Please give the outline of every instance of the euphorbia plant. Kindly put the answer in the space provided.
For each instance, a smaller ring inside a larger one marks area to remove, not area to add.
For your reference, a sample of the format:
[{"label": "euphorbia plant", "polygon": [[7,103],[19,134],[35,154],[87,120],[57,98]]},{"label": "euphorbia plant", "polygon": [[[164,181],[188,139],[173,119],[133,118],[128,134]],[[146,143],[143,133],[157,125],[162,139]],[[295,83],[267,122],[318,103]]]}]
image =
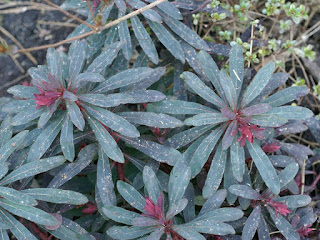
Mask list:
[{"label": "euphorbia plant", "polygon": [[112,160],[123,163],[124,159],[123,155],[116,141],[120,138],[159,161],[168,161],[172,165],[180,153],[174,149],[141,139],[134,139],[140,136],[139,130],[131,123],[153,127],[171,128],[182,125],[181,121],[165,114],[158,114],[143,112],[135,112],[129,111],[120,113],[117,109],[120,105],[141,103],[156,102],[165,98],[164,94],[155,90],[146,90],[150,85],[158,80],[164,73],[164,68],[153,69],[146,67],[133,68],[115,74],[109,69],[122,45],[120,42],[115,42],[93,59],[86,59],[86,54],[88,50],[86,41],[82,40],[72,44],[67,55],[52,49],[48,50],[47,58],[48,66],[40,66],[29,70],[32,80],[32,85],[28,86],[21,85],[10,88],[8,92],[13,94],[18,99],[6,105],[2,110],[12,113],[17,113],[13,118],[12,125],[17,126],[27,124],[32,125],[36,119],[38,128],[31,131],[34,141],[30,141],[31,146],[28,160],[40,159],[45,153],[61,131],[60,142],[63,153],[67,160],[73,161],[75,156],[75,150],[73,142],[75,131],[92,131],[104,151]]},{"label": "euphorbia plant", "polygon": [[[46,172],[63,164],[66,159],[62,156],[58,156],[27,162],[22,153],[25,152],[25,149],[21,149],[14,155],[15,150],[19,149],[23,141],[27,139],[29,131],[25,130],[20,132],[11,138],[13,134],[13,129],[10,123],[12,117],[8,117],[1,123],[0,136],[1,141],[0,148],[0,205],[0,234],[2,239],[9,239],[8,230],[18,239],[26,239],[35,240],[37,239],[26,226],[31,226],[35,229],[43,228],[45,230],[55,230],[61,227],[62,221],[61,215],[56,212],[51,214],[48,203],[61,204],[69,204],[76,205],[85,204],[88,200],[85,196],[79,193],[72,191],[58,189],[38,188],[31,188],[28,183],[38,174]],[[19,222],[14,216],[21,217]],[[47,202],[44,206],[40,201]]]},{"label": "euphorbia plant", "polygon": [[305,120],[314,114],[307,108],[292,106],[280,106],[308,93],[308,89],[304,87],[290,87],[268,96],[287,76],[281,73],[273,73],[275,69],[275,64],[271,62],[258,71],[253,80],[247,86],[250,76],[245,70],[242,49],[239,45],[234,45],[229,56],[230,72],[229,76],[224,70],[220,70],[207,52],[199,51],[198,59],[202,66],[205,76],[202,80],[190,72],[183,72],[183,78],[191,90],[202,98],[207,101],[206,105],[186,101],[164,100],[158,103],[149,105],[149,110],[163,113],[195,115],[186,119],[185,124],[194,127],[173,136],[166,141],[166,145],[176,148],[180,148],[192,142],[203,135],[196,145],[191,145],[194,151],[189,151],[189,158],[191,170],[191,176],[195,177],[202,169],[217,144],[219,148],[214,153],[212,164],[202,193],[206,198],[213,194],[219,185],[214,183],[220,183],[226,167],[227,158],[228,154],[230,157],[233,176],[238,182],[242,182],[246,166],[244,146],[248,151],[259,172],[267,186],[277,195],[281,189],[277,174],[268,157],[261,148],[260,141],[265,138],[264,131],[265,127],[279,127],[291,120]]},{"label": "euphorbia plant", "polygon": [[180,158],[175,165],[170,174],[168,185],[168,194],[164,193],[162,189],[155,173],[150,167],[146,166],[143,171],[143,180],[146,194],[145,197],[131,185],[118,180],[117,187],[120,195],[134,208],[141,212],[140,214],[134,211],[130,211],[116,206],[106,206],[101,209],[107,217],[117,222],[131,226],[132,227],[122,226],[113,226],[108,231],[109,236],[115,239],[136,239],[143,236],[147,239],[154,240],[160,239],[162,235],[166,235],[170,239],[180,240],[185,239],[207,239],[200,233],[219,235],[235,234],[235,232],[232,226],[225,222],[234,221],[241,218],[244,214],[241,210],[234,208],[219,208],[222,202],[221,198],[225,199],[226,195],[226,191],[220,192],[207,200],[199,214],[191,219],[187,218],[187,212],[181,213],[187,206],[189,200],[191,201],[191,209],[194,208],[193,199],[185,198],[185,192],[189,184],[191,173],[190,169]]}]

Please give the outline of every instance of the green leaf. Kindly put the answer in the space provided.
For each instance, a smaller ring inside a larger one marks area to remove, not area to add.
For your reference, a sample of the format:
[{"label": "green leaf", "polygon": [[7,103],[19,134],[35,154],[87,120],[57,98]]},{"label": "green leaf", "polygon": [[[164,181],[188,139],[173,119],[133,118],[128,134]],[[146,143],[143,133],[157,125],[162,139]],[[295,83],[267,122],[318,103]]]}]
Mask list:
[{"label": "green leaf", "polygon": [[145,204],[145,199],[135,188],[128,184],[122,181],[118,181],[117,184],[117,188],[122,197],[133,207],[138,210],[142,212],[146,211],[144,210],[146,203]]},{"label": "green leaf", "polygon": [[298,240],[300,239],[299,235],[293,228],[289,222],[280,214],[276,214],[274,210],[269,207],[268,206],[268,210],[272,219],[276,226],[284,237],[288,240]]},{"label": "green leaf", "polygon": [[37,238],[21,223],[14,217],[3,209],[0,209],[0,219],[1,217],[4,221],[12,226],[10,229],[11,233],[19,240],[27,240],[25,239],[32,240],[37,240]]},{"label": "green leaf", "polygon": [[82,86],[80,85],[83,85],[89,82],[101,82],[105,81],[105,79],[101,74],[92,72],[84,72],[86,73],[82,73],[78,75],[77,75],[72,83],[72,88],[77,88]]},{"label": "green leaf", "polygon": [[247,142],[246,146],[260,174],[268,188],[275,194],[278,195],[280,191],[280,184],[279,179],[273,166],[267,155],[265,154],[259,145],[255,142],[253,143]]},{"label": "green leaf", "polygon": [[266,100],[263,100],[264,103],[268,103],[272,106],[275,107],[280,106],[287,103],[300,98],[301,97],[309,93],[310,89],[306,86],[294,86],[292,87],[286,88],[282,90],[281,90],[265,99]]},{"label": "green leaf", "polygon": [[192,178],[193,178],[200,172],[204,165],[207,161],[209,156],[213,150],[216,144],[220,138],[223,132],[223,128],[219,127],[211,132],[208,136],[204,139],[196,150],[190,162],[191,174]]},{"label": "green leaf", "polygon": [[216,64],[213,60],[209,53],[208,53],[204,51],[200,51],[198,54],[198,59],[201,65],[203,70],[210,81],[215,88],[220,97],[224,99],[225,98],[224,95],[223,89],[220,82],[220,71]]},{"label": "green leaf", "polygon": [[235,231],[231,225],[224,223],[216,221],[202,220],[204,221],[199,220],[201,221],[193,221],[189,223],[181,225],[184,226],[186,226],[190,228],[194,231],[200,232],[203,233],[218,235],[222,235],[235,234]]},{"label": "green leaf", "polygon": [[35,199],[48,202],[60,204],[64,204],[81,205],[87,203],[88,201],[87,197],[80,193],[68,190],[64,190],[51,188],[34,188],[30,189],[22,190],[22,192],[26,194]]},{"label": "green leaf", "polygon": [[140,103],[157,102],[165,98],[166,96],[160,92],[153,90],[132,90],[134,91],[127,92],[110,94],[106,95],[102,94],[85,94],[80,96],[80,99],[91,104],[102,107],[113,107],[118,106],[122,104],[129,104],[127,103],[133,104]]},{"label": "green leaf", "polygon": [[30,149],[27,161],[35,161],[40,159],[51,145],[53,141],[54,141],[61,129],[63,123],[64,117],[65,116],[61,115],[46,128],[40,134],[32,145]]},{"label": "green leaf", "polygon": [[106,216],[114,221],[125,224],[130,225],[132,224],[133,219],[140,216],[140,214],[130,211],[124,209],[120,207],[112,206],[104,206],[102,209],[103,212]]},{"label": "green leaf", "polygon": [[177,160],[181,157],[181,153],[178,151],[170,147],[165,146],[157,143],[142,139],[138,138],[130,138],[130,139],[123,136],[119,135],[119,137],[133,147],[149,156],[157,161],[162,162],[164,162],[172,166],[174,165]]},{"label": "green leaf", "polygon": [[29,132],[28,130],[24,130],[16,135],[2,146],[0,149],[0,164],[3,164],[9,157],[20,145],[24,140],[28,134]]},{"label": "green leaf", "polygon": [[48,109],[44,107],[43,107],[36,109],[36,106],[31,106],[33,107],[28,108],[14,116],[12,121],[12,125],[15,126],[23,125],[24,124],[28,123],[33,120],[39,117],[43,113]]},{"label": "green leaf", "polygon": [[243,178],[243,173],[244,175],[246,165],[245,164],[245,157],[244,148],[241,147],[239,142],[238,142],[235,140],[234,140],[231,146],[230,151],[230,155],[231,163],[233,174],[236,180],[240,182],[242,182]]},{"label": "green leaf", "polygon": [[76,51],[73,51],[72,55],[68,57],[70,58],[69,72],[69,78],[72,79],[76,77],[81,71],[85,63],[85,58],[87,49],[87,45],[86,40],[81,40],[81,41],[77,43],[72,43],[75,44],[76,44]]},{"label": "green leaf", "polygon": [[128,121],[120,116],[117,115],[113,113],[112,112],[99,107],[83,105],[83,107],[87,110],[89,114],[99,121],[100,123],[113,130],[125,136],[135,138],[140,136],[139,132],[134,125],[133,125]]},{"label": "green leaf", "polygon": [[305,120],[313,116],[314,115],[312,111],[306,108],[297,106],[280,106],[282,107],[278,107],[274,108],[268,112],[266,113],[269,115],[287,119],[294,120]]},{"label": "green leaf", "polygon": [[169,138],[165,141],[165,145],[168,146],[178,149],[192,142],[197,139],[204,134],[214,127],[214,125],[206,125],[204,126],[194,127],[176,134]]},{"label": "green leaf", "polygon": [[183,63],[185,63],[185,55],[182,48],[180,44],[171,34],[162,24],[155,22],[151,21],[147,19],[148,24],[159,40],[174,57],[179,60]]},{"label": "green leaf", "polygon": [[[166,1],[156,6],[164,12],[169,16],[178,20],[182,20],[183,18],[178,8],[174,7],[176,6],[170,2],[168,2]],[[156,1],[154,0],[145,0],[150,3]]]},{"label": "green leaf", "polygon": [[[131,39],[130,34],[128,27],[127,21],[122,21],[117,25],[118,27],[118,33],[119,35],[120,41],[122,44],[122,52],[125,58],[125,59],[129,61],[131,59],[132,53],[133,52]],[[118,11],[118,18],[125,16],[123,15],[125,14],[120,11]]]},{"label": "green leaf", "polygon": [[75,156],[75,150],[73,140],[73,125],[70,119],[70,118],[69,114],[66,114],[65,117],[64,122],[62,126],[60,137],[60,143],[62,151],[66,159],[70,161],[73,161]]},{"label": "green leaf", "polygon": [[0,206],[10,212],[16,215],[24,218],[30,221],[40,224],[48,226],[53,226],[58,224],[57,220],[54,217],[47,213],[39,209],[29,206],[27,206],[19,205],[8,200],[4,199],[0,199]]},{"label": "green leaf", "polygon": [[215,209],[195,218],[192,222],[186,224],[191,225],[200,221],[205,222],[205,221],[218,222],[225,222],[234,221],[239,219],[243,217],[244,213],[242,210],[236,208],[230,207],[224,207],[226,208],[221,208]]},{"label": "green leaf", "polygon": [[89,165],[97,154],[97,148],[96,144],[90,144],[81,149],[78,155],[77,161],[74,162],[67,165],[63,168],[57,173],[55,175],[47,187],[48,188],[57,188],[59,187],[71,179],[78,174]]},{"label": "green leaf", "polygon": [[220,82],[225,95],[228,102],[230,106],[233,111],[236,111],[237,105],[237,99],[236,101],[237,95],[236,90],[234,83],[224,70],[221,70],[220,73]]},{"label": "green leaf", "polygon": [[103,151],[102,148],[99,148],[99,157],[97,167],[97,177],[96,186],[101,199],[103,205],[106,206],[115,205],[116,203],[116,196],[114,190],[114,185],[113,183],[109,160],[107,156]]},{"label": "green leaf", "polygon": [[274,115],[268,112],[264,114],[252,116],[251,121],[249,121],[253,124],[256,124],[262,127],[279,127],[283,125],[289,121],[285,118],[280,116]]},{"label": "green leaf", "polygon": [[275,64],[272,62],[270,62],[260,69],[250,84],[247,88],[244,94],[242,99],[241,106],[245,106],[247,105],[255,98],[260,94],[271,78],[272,74],[273,73],[275,68]]},{"label": "green leaf", "polygon": [[147,110],[150,112],[166,113],[171,114],[190,114],[211,113],[215,113],[216,111],[210,108],[197,103],[178,100],[164,100],[158,103],[148,104]]},{"label": "green leaf", "polygon": [[146,191],[147,189],[148,195],[154,203],[157,203],[159,197],[162,192],[160,188],[159,180],[157,179],[156,175],[152,169],[150,167],[146,166],[145,165],[143,172],[143,181],[145,185],[145,186]]},{"label": "green leaf", "polygon": [[311,201],[312,200],[310,196],[304,195],[290,195],[292,196],[288,196],[278,197],[274,198],[273,200],[277,202],[281,202],[285,204],[288,208],[293,209],[307,206]]},{"label": "green leaf", "polygon": [[231,185],[228,189],[230,192],[236,195],[247,199],[256,200],[261,200],[262,198],[262,197],[257,191],[252,189],[250,186],[237,184],[235,185]]},{"label": "green leaf", "polygon": [[194,47],[201,50],[209,50],[209,48],[205,41],[202,39],[200,37],[197,33],[193,31],[187,26],[181,22],[175,19],[167,17],[164,17],[164,20],[166,24],[170,27],[170,29],[183,39],[185,41]]},{"label": "green leaf", "polygon": [[20,191],[18,191],[14,189],[0,186],[0,197],[8,200],[12,202],[20,205],[29,206],[35,206],[38,204],[36,200]]},{"label": "green leaf", "polygon": [[137,16],[135,16],[131,18],[130,17],[131,21],[132,27],[135,35],[140,45],[143,50],[153,63],[158,64],[159,59],[157,51],[153,43],[151,38],[141,22]]},{"label": "green leaf", "polygon": [[171,116],[164,114],[160,114],[149,112],[123,112],[118,114],[130,122],[131,122],[135,124],[143,125],[152,127],[165,128],[174,128],[182,126],[183,124],[181,121]]},{"label": "green leaf", "polygon": [[184,195],[184,193],[189,183],[191,176],[191,172],[190,167],[188,167],[181,159],[176,162],[176,163],[170,174],[168,190],[169,198],[169,202],[170,206],[176,205],[182,199]]},{"label": "green leaf", "polygon": [[57,52],[54,48],[49,48],[47,52],[46,58],[47,60],[49,70],[51,74],[61,81],[61,73],[62,73],[61,69],[61,65],[58,53]]},{"label": "green leaf", "polygon": [[149,76],[152,75],[155,70],[152,69],[147,67],[143,67],[139,68],[129,69],[116,74],[108,79],[104,82],[102,83],[96,88],[91,92],[93,93],[104,93],[110,90],[111,90],[137,83],[143,80]]},{"label": "green leaf", "polygon": [[251,213],[248,218],[244,226],[242,234],[242,239],[245,240],[249,240],[253,239],[256,231],[258,227],[260,222],[261,212],[261,208],[260,206],[256,206]]},{"label": "green leaf", "polygon": [[13,95],[18,98],[28,99],[32,99],[34,98],[34,94],[39,94],[39,92],[37,88],[28,86],[18,85],[14,85],[16,86],[10,87],[7,91],[7,92]]},{"label": "green leaf", "polygon": [[294,162],[286,166],[284,170],[283,169],[279,175],[280,185],[281,190],[291,182],[294,178],[298,172],[299,170],[299,165],[296,163]]},{"label": "green leaf", "polygon": [[227,155],[227,151],[223,150],[222,147],[222,143],[220,143],[216,151],[211,163],[210,169],[206,178],[204,186],[202,190],[202,194],[204,198],[208,198],[215,193],[218,189],[221,183],[225,168],[226,164]]},{"label": "green leaf", "polygon": [[182,237],[186,239],[199,240],[206,240],[206,238],[204,236],[188,226],[179,225],[175,225],[173,228],[175,232],[176,232]]},{"label": "green leaf", "polygon": [[88,67],[86,71],[87,72],[95,73],[99,73],[102,71],[111,64],[116,57],[118,53],[122,46],[122,43],[118,42],[116,42],[109,45],[108,46],[108,47],[103,50],[102,51],[100,55],[96,57],[93,61]]},{"label": "green leaf", "polygon": [[166,215],[166,219],[171,219],[178,214],[183,211],[186,207],[188,203],[188,200],[185,198],[183,198],[179,200],[176,204],[172,204],[168,210]]},{"label": "green leaf", "polygon": [[152,232],[157,229],[157,226],[139,227],[128,227],[124,226],[120,227],[116,226],[113,226],[107,230],[107,234],[114,239],[124,240],[131,239],[135,239],[151,232]]},{"label": "green leaf", "polygon": [[101,125],[101,123],[94,119],[88,115],[87,114],[87,119],[99,143],[103,150],[109,158],[113,159],[115,161],[122,163],[124,162],[124,158],[122,153],[116,142],[106,129]]},{"label": "green leaf", "polygon": [[3,179],[0,181],[0,185],[6,185],[15,181],[23,179],[30,176],[33,176],[40,173],[45,172],[54,168],[61,165],[65,161],[64,157],[60,156],[55,156],[57,157],[53,157],[37,160],[35,160],[29,163],[25,164],[18,168],[14,170]]},{"label": "green leaf", "polygon": [[71,101],[66,101],[66,104],[69,115],[72,122],[80,131],[83,131],[85,125],[85,121],[82,113],[80,109],[77,105],[77,104]]},{"label": "green leaf", "polygon": [[194,74],[190,72],[185,72],[184,71],[183,76],[186,80],[185,80],[189,87],[194,91],[201,97],[207,101],[210,102],[216,106],[223,108],[225,107],[225,103],[207,86]]},{"label": "green leaf", "polygon": [[230,70],[230,76],[234,86],[236,90],[235,102],[237,102],[241,89],[243,83],[244,69],[244,63],[242,47],[240,45],[236,44],[231,49],[229,56],[230,62],[229,66]]},{"label": "green leaf", "polygon": [[35,109],[36,107],[35,100],[33,99],[29,100],[13,100],[9,102],[2,106],[1,111],[7,113],[18,113],[26,110],[31,108]]}]

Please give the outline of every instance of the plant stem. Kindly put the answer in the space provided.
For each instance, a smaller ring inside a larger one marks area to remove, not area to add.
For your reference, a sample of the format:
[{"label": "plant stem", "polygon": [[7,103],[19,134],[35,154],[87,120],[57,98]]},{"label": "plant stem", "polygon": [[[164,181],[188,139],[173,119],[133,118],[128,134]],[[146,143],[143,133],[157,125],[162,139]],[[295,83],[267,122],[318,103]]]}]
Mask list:
[{"label": "plant stem", "polygon": [[[28,52],[45,49],[52,47],[57,47],[66,43],[69,43],[75,40],[81,39],[96,33],[98,33],[103,30],[107,29],[124,21],[134,16],[141,14],[141,13],[150,9],[168,0],[158,0],[142,8],[128,14],[103,26],[98,28],[99,30],[100,31],[92,30],[90,31],[81,35],[68,39],[52,44],[50,44],[29,48],[25,49],[21,49],[16,52],[21,53]],[[43,1],[47,1],[49,0],[45,0]],[[65,12],[65,11],[61,9],[61,10]]]}]

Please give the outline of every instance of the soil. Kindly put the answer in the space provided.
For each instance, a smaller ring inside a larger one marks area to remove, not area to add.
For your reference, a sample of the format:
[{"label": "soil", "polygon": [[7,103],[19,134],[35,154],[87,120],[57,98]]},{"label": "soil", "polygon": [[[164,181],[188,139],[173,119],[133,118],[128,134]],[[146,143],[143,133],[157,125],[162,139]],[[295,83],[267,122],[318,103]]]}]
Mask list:
[{"label": "soil", "polygon": [[[54,43],[65,39],[69,33],[73,31],[72,27],[39,24],[39,20],[49,22],[64,22],[70,19],[58,11],[29,10],[23,13],[3,15],[0,25],[13,35],[23,46],[25,48]],[[0,55],[0,96],[9,96],[6,91],[6,89],[22,81],[30,81],[30,77],[26,74],[28,69],[35,66],[35,64],[31,62],[25,54],[19,54],[16,58],[26,72],[22,73],[12,59],[7,55]],[[39,65],[45,64],[46,49],[32,52],[31,53],[37,61]],[[0,36],[6,40],[9,45],[14,44],[12,41],[0,32]],[[64,1],[60,0],[52,0],[55,4],[60,5]]]}]

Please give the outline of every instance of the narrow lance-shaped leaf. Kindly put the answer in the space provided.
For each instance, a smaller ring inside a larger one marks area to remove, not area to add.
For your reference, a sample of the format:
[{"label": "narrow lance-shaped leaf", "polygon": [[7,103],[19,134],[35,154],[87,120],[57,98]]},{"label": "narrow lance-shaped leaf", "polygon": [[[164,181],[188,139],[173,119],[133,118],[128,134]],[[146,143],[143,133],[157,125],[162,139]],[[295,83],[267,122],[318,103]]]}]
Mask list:
[{"label": "narrow lance-shaped leaf", "polygon": [[287,119],[296,120],[304,120],[309,118],[313,116],[314,115],[312,111],[306,108],[297,106],[282,106],[274,108],[265,114],[269,115]]},{"label": "narrow lance-shaped leaf", "polygon": [[210,133],[202,142],[196,150],[190,162],[191,174],[192,178],[196,176],[201,170],[204,165],[208,159],[209,156],[221,136],[223,132],[223,128],[219,127]]},{"label": "narrow lance-shaped leaf", "polygon": [[45,225],[50,226],[56,225],[57,221],[54,217],[47,213],[39,209],[29,206],[27,206],[19,205],[8,200],[4,199],[0,199],[0,206],[5,209],[16,215],[36,223]]},{"label": "narrow lance-shaped leaf", "polygon": [[221,108],[225,107],[225,105],[221,99],[207,86],[194,74],[190,72],[184,72],[183,75],[186,80],[186,82],[188,85],[190,87],[201,97],[207,101],[208,101],[217,106]]},{"label": "narrow lance-shaped leaf", "polygon": [[198,54],[198,58],[203,70],[217,91],[217,92],[222,99],[225,100],[225,98],[222,86],[219,79],[220,79],[220,71],[216,64],[213,60],[211,56],[205,51],[200,51]]},{"label": "narrow lance-shaped leaf", "polygon": [[45,129],[43,130],[31,147],[29,153],[28,157],[28,161],[35,161],[40,159],[51,145],[52,143],[59,133],[63,123],[64,117],[62,114]]},{"label": "narrow lance-shaped leaf", "polygon": [[151,75],[154,71],[153,69],[145,67],[140,67],[142,68],[129,69],[119,73],[111,77],[104,82],[102,83],[96,88],[91,92],[94,93],[104,93],[110,90],[116,89],[122,87],[127,86],[131,84],[135,84]]},{"label": "narrow lance-shaped leaf", "polygon": [[71,56],[68,58],[70,58],[69,73],[69,77],[72,79],[76,77],[81,71],[83,67],[85,62],[85,58],[86,54],[87,44],[85,40],[81,40],[76,46],[77,50],[73,52]]},{"label": "narrow lance-shaped leaf", "polygon": [[169,202],[170,206],[174,206],[173,205],[178,203],[182,198],[187,187],[189,183],[191,175],[191,171],[190,169],[180,158],[175,165],[170,174],[169,183],[169,187],[168,191],[169,195]]},{"label": "narrow lance-shaped leaf", "polygon": [[170,147],[165,146],[157,143],[142,139],[138,138],[127,138],[123,136],[119,135],[119,137],[133,147],[151,157],[156,160],[160,162],[164,162],[170,165],[174,165],[177,160],[181,157],[181,153],[178,151]]},{"label": "narrow lance-shaped leaf", "polygon": [[141,47],[153,63],[157,64],[159,60],[158,54],[156,49],[153,43],[151,38],[141,22],[137,16],[135,16],[131,18],[131,22],[133,30],[137,39],[139,42]]},{"label": "narrow lance-shaped leaf", "polygon": [[197,103],[185,101],[177,100],[163,100],[163,101],[156,103],[147,105],[147,110],[151,112],[165,113],[172,114],[193,114],[208,113],[212,113],[216,112],[216,111],[210,108]]},{"label": "narrow lance-shaped leaf", "polygon": [[262,198],[262,197],[258,192],[254,190],[250,187],[246,185],[242,185],[238,184],[237,185],[233,185],[228,188],[229,191],[234,194],[241,197],[248,199],[257,200],[261,200]]},{"label": "narrow lance-shaped leaf", "polygon": [[149,196],[154,203],[156,203],[160,195],[161,194],[162,194],[160,187],[159,182],[154,172],[150,167],[146,166],[145,165],[143,172],[143,180],[144,184]]},{"label": "narrow lance-shaped leaf", "polygon": [[33,120],[39,117],[41,117],[39,116],[47,110],[45,109],[47,108],[43,107],[36,109],[36,105],[34,105],[24,111],[21,112],[14,116],[12,120],[12,124],[13,126],[17,126],[22,125],[28,123]]},{"label": "narrow lance-shaped leaf", "polygon": [[107,48],[103,50],[101,54],[94,59],[93,61],[88,67],[86,71],[87,72],[95,73],[99,73],[111,64],[117,55],[122,46],[122,43],[118,42],[114,42],[116,43],[109,44]]},{"label": "narrow lance-shaped leaf", "polygon": [[[154,22],[162,23],[162,19],[160,15],[155,11],[151,9],[150,9],[146,11],[143,11],[141,14],[146,18]],[[142,7],[148,6],[145,3],[139,0],[126,0],[126,2],[134,8],[139,9],[144,8]]]},{"label": "narrow lance-shaped leaf", "polygon": [[54,168],[61,165],[65,161],[64,157],[60,156],[56,156],[58,157],[53,157],[49,158],[41,159],[37,161],[35,160],[29,163],[25,164],[17,169],[16,169],[9,174],[3,179],[0,181],[0,185],[6,185],[13,182],[17,181],[21,179],[27,178],[27,177],[36,175],[40,173],[45,172]]},{"label": "narrow lance-shaped leaf", "polygon": [[243,178],[243,173],[244,175],[246,165],[245,164],[245,157],[244,148],[241,147],[239,142],[238,142],[234,140],[231,146],[230,151],[230,155],[231,163],[233,174],[236,180],[240,182],[242,182]]},{"label": "narrow lance-shaped leaf", "polygon": [[112,112],[99,107],[91,106],[85,106],[84,104],[84,108],[88,111],[89,114],[95,118],[102,124],[106,126],[119,133],[129,137],[139,137],[140,135],[139,131],[136,129],[137,128],[125,119]]},{"label": "narrow lance-shaped leaf", "polygon": [[84,148],[80,150],[77,161],[74,162],[67,165],[59,171],[51,181],[47,187],[48,188],[57,188],[59,187],[71,179],[79,173],[86,167],[90,164],[94,157],[97,153],[97,149],[95,144],[91,144],[84,147]]},{"label": "narrow lance-shaped leaf", "polygon": [[220,81],[222,88],[232,110],[235,111],[237,107],[236,97],[237,97],[236,89],[234,83],[225,71],[221,70],[220,73]]},{"label": "narrow lance-shaped leaf", "polygon": [[20,132],[0,148],[0,164],[3,164],[9,157],[19,146],[24,140],[26,136],[27,136],[29,132],[28,130],[23,130],[25,131]]},{"label": "narrow lance-shaped leaf", "polygon": [[36,200],[34,198],[14,189],[5,187],[0,187],[0,197],[8,200],[12,202],[20,205],[29,206],[35,206],[38,204]]},{"label": "narrow lance-shaped leaf", "polygon": [[139,238],[139,237],[154,231],[157,229],[153,226],[143,227],[131,227],[121,226],[123,227],[117,226],[113,226],[107,230],[107,234],[114,239],[125,240],[130,239],[134,239]]},{"label": "narrow lance-shaped leaf", "polygon": [[200,213],[198,214],[198,218],[199,217],[207,213],[212,211],[213,210],[219,208],[223,202],[224,202],[227,195],[227,190],[223,189],[219,189],[221,190],[217,190],[214,194],[209,197],[202,207]]},{"label": "narrow lance-shaped leaf", "polygon": [[114,186],[113,182],[112,177],[109,160],[107,156],[100,147],[99,149],[99,157],[97,167],[97,178],[96,185],[99,192],[100,197],[103,204],[105,206],[115,205],[116,203],[116,198],[114,190]]},{"label": "narrow lance-shaped leaf", "polygon": [[152,30],[155,34],[159,40],[174,57],[179,60],[183,63],[185,63],[185,56],[181,46],[179,43],[163,25],[159,23],[155,22],[153,22],[147,19],[147,21]]},{"label": "narrow lance-shaped leaf", "polygon": [[216,151],[211,163],[210,169],[207,176],[202,192],[204,198],[208,198],[216,192],[219,187],[221,183],[225,168],[226,164],[227,155],[227,151],[223,150],[222,147],[222,143],[220,143]]},{"label": "narrow lance-shaped leaf", "polygon": [[72,122],[80,131],[83,131],[85,125],[85,121],[82,113],[80,109],[77,105],[77,104],[71,101],[66,101],[66,104],[69,115]]},{"label": "narrow lance-shaped leaf", "polygon": [[244,64],[242,47],[239,45],[237,44],[233,46],[230,52],[229,58],[230,60],[230,76],[234,86],[235,86],[236,92],[235,101],[237,102],[241,89],[243,81],[244,71]]},{"label": "narrow lance-shaped leaf", "polygon": [[133,219],[140,216],[141,215],[135,212],[126,210],[120,207],[112,206],[104,206],[102,209],[103,212],[106,216],[114,221],[125,224],[130,225],[132,224]]},{"label": "narrow lance-shaped leaf", "polygon": [[284,170],[283,169],[279,175],[280,185],[281,190],[291,182],[294,178],[298,172],[299,170],[299,165],[295,162],[292,163],[286,166]]},{"label": "narrow lance-shaped leaf", "polygon": [[261,69],[260,69],[250,84],[247,88],[243,96],[241,104],[243,106],[247,105],[256,97],[257,97],[268,83],[271,78],[273,72],[275,68],[275,63],[271,62],[267,64]]},{"label": "narrow lance-shaped leaf", "polygon": [[261,212],[261,208],[260,206],[256,206],[251,213],[248,218],[244,226],[242,234],[242,239],[245,240],[252,240],[258,227],[260,222]]},{"label": "narrow lance-shaped leaf", "polygon": [[280,190],[280,184],[279,179],[273,166],[268,157],[263,151],[259,145],[256,142],[252,143],[248,142],[246,145],[253,160],[261,176],[265,182],[266,184],[274,194],[279,194]]},{"label": "narrow lance-shaped leaf", "polygon": [[4,221],[12,226],[10,230],[13,235],[18,239],[24,239],[33,240],[37,240],[37,239],[27,228],[8,212],[2,209],[0,209],[0,216]]},{"label": "narrow lance-shaped leaf", "polygon": [[146,206],[145,199],[135,188],[125,182],[119,181],[117,183],[117,188],[122,197],[133,207],[142,212],[144,212],[145,204]]},{"label": "narrow lance-shaped leaf", "polygon": [[60,204],[64,204],[81,205],[87,203],[88,201],[87,197],[80,193],[68,190],[64,190],[51,188],[35,188],[31,189],[28,189],[22,190],[23,193],[35,199],[48,202]]},{"label": "narrow lance-shaped leaf", "polygon": [[298,99],[303,96],[309,93],[310,89],[306,86],[296,86],[287,88],[281,90],[262,101],[269,104],[273,107],[281,106],[282,105],[292,101]]},{"label": "narrow lance-shaped leaf", "polygon": [[88,115],[86,115],[89,123],[100,145],[104,151],[107,155],[109,157],[115,161],[122,163],[124,162],[124,158],[122,152],[113,138],[105,128],[99,122]]},{"label": "narrow lance-shaped leaf", "polygon": [[272,219],[276,226],[284,237],[287,239],[294,240],[298,240],[300,239],[299,235],[293,228],[289,222],[280,214],[276,214],[276,213],[274,210],[269,207],[268,206],[268,210]]},{"label": "narrow lance-shaped leaf", "polygon": [[[128,27],[127,21],[122,21],[122,22],[118,24],[118,32],[120,40],[120,41],[122,44],[122,51],[125,58],[129,61],[131,58],[133,49],[132,48],[132,44],[130,34]],[[118,13],[118,18],[123,17],[124,15],[120,10]]]},{"label": "narrow lance-shaped leaf", "polygon": [[73,140],[73,125],[70,119],[70,117],[68,113],[65,117],[64,123],[63,123],[61,132],[60,137],[60,143],[62,151],[66,159],[70,161],[73,161],[75,156],[75,150]]},{"label": "narrow lance-shaped leaf", "polygon": [[148,126],[152,127],[167,128],[173,128],[182,126],[183,124],[181,121],[171,116],[164,114],[160,114],[149,112],[123,112],[118,114],[130,122],[136,124]]},{"label": "narrow lance-shaped leaf", "polygon": [[185,41],[194,47],[201,50],[209,50],[209,48],[205,41],[202,39],[200,37],[197,33],[191,30],[191,29],[181,22],[175,19],[167,17],[164,17],[164,19],[165,23],[169,26],[172,31],[173,31],[178,35]]}]

